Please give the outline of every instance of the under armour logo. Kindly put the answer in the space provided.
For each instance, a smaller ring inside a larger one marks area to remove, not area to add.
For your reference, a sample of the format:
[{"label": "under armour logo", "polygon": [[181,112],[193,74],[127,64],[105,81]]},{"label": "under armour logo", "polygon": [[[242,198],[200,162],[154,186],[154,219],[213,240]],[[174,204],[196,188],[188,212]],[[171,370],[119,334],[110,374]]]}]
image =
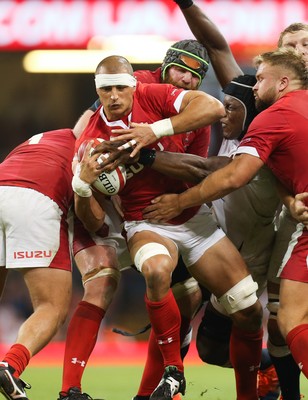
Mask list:
[{"label": "under armour logo", "polygon": [[72,358],[72,359],[71,363],[76,364],[80,364],[81,367],[85,367],[85,363],[86,365],[85,361],[81,361],[76,358]]},{"label": "under armour logo", "polygon": [[172,342],[173,342],[173,338],[171,337],[170,337],[165,340],[159,340],[156,342],[160,345],[163,345],[168,344]]},{"label": "under armour logo", "polygon": [[299,364],[298,362],[299,369],[302,370],[303,368],[303,364],[301,361]]},{"label": "under armour logo", "polygon": [[249,367],[249,371],[252,372],[256,370],[259,370],[260,366],[260,364],[256,366],[253,365]]}]

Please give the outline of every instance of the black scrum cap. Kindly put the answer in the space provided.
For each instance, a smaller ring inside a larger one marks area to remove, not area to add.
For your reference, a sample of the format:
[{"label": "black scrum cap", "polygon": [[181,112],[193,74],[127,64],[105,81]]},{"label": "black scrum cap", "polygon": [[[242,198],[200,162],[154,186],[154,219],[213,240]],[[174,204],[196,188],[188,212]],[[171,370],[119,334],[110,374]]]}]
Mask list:
[{"label": "black scrum cap", "polygon": [[255,106],[255,100],[252,88],[256,83],[256,79],[254,75],[249,75],[245,75],[239,76],[233,79],[223,90],[224,93],[236,99],[241,102],[244,107],[245,111],[245,116],[242,128],[242,132],[238,139],[239,141],[245,134],[250,124],[255,117],[258,113]]}]

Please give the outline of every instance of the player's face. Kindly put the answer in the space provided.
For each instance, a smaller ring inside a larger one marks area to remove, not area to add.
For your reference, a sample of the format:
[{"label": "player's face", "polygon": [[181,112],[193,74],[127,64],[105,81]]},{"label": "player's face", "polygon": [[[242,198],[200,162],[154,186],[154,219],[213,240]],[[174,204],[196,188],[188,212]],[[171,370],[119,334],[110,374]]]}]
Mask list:
[{"label": "player's face", "polygon": [[229,140],[237,138],[242,132],[243,125],[245,116],[245,110],[242,104],[236,99],[228,95],[225,95],[224,102],[225,109],[226,115],[220,120],[222,125],[223,133],[224,138]]},{"label": "player's face", "polygon": [[283,37],[282,42],[282,46],[280,47],[287,48],[292,48],[294,49],[301,54],[306,62],[307,68],[308,66],[308,31],[303,30],[292,33],[286,33]]},{"label": "player's face", "polygon": [[164,82],[164,83],[168,83],[180,88],[182,88],[188,90],[195,90],[198,88],[199,84],[199,80],[198,76],[187,70],[187,69],[176,66],[171,66],[167,69],[166,76]]},{"label": "player's face", "polygon": [[115,121],[120,119],[127,115],[131,112],[133,104],[133,95],[135,88],[127,86],[117,85],[119,86],[108,86],[97,89],[97,93],[103,106],[106,117],[111,121]]},{"label": "player's face", "polygon": [[256,102],[256,107],[258,111],[262,111],[272,105],[277,99],[280,91],[279,90],[281,81],[279,71],[278,69],[270,65],[262,62],[259,66],[256,74],[257,82],[253,88],[255,98]]}]

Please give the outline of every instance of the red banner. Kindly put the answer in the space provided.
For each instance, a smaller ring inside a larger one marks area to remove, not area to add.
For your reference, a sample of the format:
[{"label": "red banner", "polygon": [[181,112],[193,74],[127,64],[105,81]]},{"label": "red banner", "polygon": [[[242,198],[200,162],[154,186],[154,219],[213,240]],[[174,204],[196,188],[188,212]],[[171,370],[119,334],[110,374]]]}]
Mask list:
[{"label": "red banner", "polygon": [[[63,48],[76,49],[86,49],[90,41],[97,37],[104,38],[121,35],[157,35],[166,39],[174,41],[193,37],[180,10],[172,0],[90,0],[86,1],[76,0],[13,0],[0,2],[0,50],[59,49]],[[275,43],[280,31],[293,22],[308,22],[308,0],[201,0],[196,2],[219,27],[231,45],[239,49],[250,45],[254,46],[252,53],[256,55],[255,46],[267,44],[272,47]]]}]

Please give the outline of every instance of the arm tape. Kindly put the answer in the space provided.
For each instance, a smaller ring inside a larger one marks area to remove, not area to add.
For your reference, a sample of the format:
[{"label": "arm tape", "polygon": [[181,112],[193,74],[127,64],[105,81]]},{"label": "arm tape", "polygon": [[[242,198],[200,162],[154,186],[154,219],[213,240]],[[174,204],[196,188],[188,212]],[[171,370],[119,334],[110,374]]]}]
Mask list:
[{"label": "arm tape", "polygon": [[92,191],[89,184],[81,179],[80,178],[76,173],[73,177],[72,182],[72,186],[73,190],[78,196],[83,197],[91,197],[92,193]]},{"label": "arm tape", "polygon": [[167,119],[160,120],[150,124],[150,126],[154,134],[158,139],[164,136],[170,136],[174,134],[174,131],[171,120],[170,118],[165,118]]}]

